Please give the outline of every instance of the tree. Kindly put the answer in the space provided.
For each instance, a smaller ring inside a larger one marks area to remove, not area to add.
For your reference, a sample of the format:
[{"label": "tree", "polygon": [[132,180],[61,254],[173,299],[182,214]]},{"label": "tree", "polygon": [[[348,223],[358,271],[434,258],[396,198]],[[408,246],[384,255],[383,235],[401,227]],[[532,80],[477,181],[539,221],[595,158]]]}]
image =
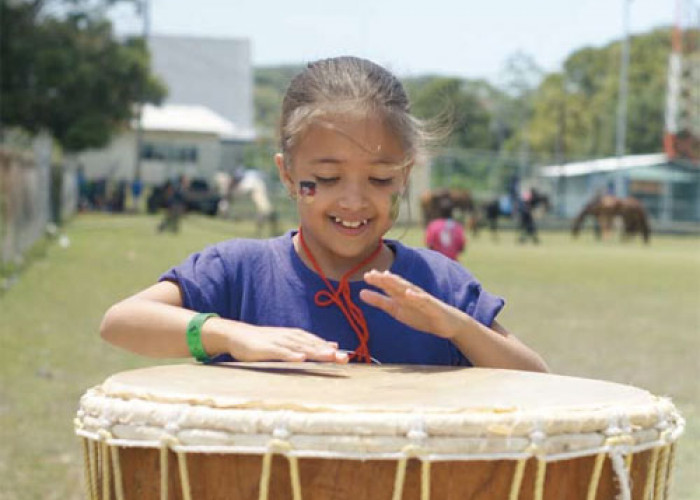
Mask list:
[{"label": "tree", "polygon": [[[548,75],[538,87],[530,125],[533,151],[543,154],[563,154],[563,161],[582,158],[611,156],[615,154],[615,125],[618,96],[618,85],[621,42],[615,41],[601,48],[583,48],[572,53],[564,62],[562,72]],[[630,64],[629,73],[626,153],[639,154],[661,151],[662,145],[667,79],[666,74],[670,49],[670,29],[660,28],[647,33],[633,36],[630,41]],[[557,150],[558,144],[564,148]]]},{"label": "tree", "polygon": [[105,146],[114,132],[127,126],[133,115],[133,104],[141,101],[158,103],[166,94],[165,86],[149,72],[149,54],[143,39],[131,38],[121,42],[116,40],[110,22],[86,2],[68,0],[61,16],[42,12],[46,2],[37,1],[31,2],[2,0],[0,7],[0,93],[2,100],[0,123],[3,127],[20,127],[34,133],[46,129],[66,151],[72,152]]}]

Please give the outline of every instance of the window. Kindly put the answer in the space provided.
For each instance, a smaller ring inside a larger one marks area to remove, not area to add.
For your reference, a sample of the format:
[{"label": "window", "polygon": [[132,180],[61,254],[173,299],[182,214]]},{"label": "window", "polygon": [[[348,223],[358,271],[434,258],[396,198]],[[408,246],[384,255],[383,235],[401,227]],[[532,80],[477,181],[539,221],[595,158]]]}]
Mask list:
[{"label": "window", "polygon": [[198,159],[198,150],[196,146],[192,145],[186,145],[163,142],[147,142],[142,145],[141,154],[141,159],[163,161],[175,163],[196,163]]}]

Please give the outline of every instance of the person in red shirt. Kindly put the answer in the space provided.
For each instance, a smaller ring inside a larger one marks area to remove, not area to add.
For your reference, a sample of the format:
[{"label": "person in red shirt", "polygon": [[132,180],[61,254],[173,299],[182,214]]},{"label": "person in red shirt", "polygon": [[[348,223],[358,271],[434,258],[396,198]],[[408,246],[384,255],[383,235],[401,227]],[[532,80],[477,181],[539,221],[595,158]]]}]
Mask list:
[{"label": "person in red shirt", "polygon": [[453,206],[452,202],[447,195],[439,202],[440,214],[440,218],[434,220],[429,223],[426,229],[426,244],[428,248],[437,251],[454,260],[458,260],[459,256],[465,249],[466,243],[466,239],[463,227],[460,223],[452,218]]}]

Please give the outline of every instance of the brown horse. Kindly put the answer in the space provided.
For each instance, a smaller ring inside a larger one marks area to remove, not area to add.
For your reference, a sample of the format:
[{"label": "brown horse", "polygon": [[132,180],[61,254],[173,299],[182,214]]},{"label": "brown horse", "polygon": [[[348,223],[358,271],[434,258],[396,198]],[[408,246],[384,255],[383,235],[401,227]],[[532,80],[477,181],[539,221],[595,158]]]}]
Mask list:
[{"label": "brown horse", "polygon": [[577,236],[586,218],[590,216],[594,218],[597,224],[595,229],[597,237],[606,239],[612,231],[614,220],[620,218],[623,225],[623,239],[628,239],[640,232],[644,242],[648,244],[650,237],[650,227],[646,211],[641,203],[633,197],[621,198],[610,195],[598,195],[591,200],[580,212],[575,219],[572,228],[572,235]]},{"label": "brown horse", "polygon": [[422,193],[420,197],[420,202],[423,218],[424,227],[428,225],[430,221],[440,217],[441,209],[446,203],[450,203],[452,207],[458,211],[460,216],[459,219],[464,223],[468,215],[473,218],[475,207],[474,202],[469,190],[465,189],[451,188],[437,188],[439,189],[428,190]]}]

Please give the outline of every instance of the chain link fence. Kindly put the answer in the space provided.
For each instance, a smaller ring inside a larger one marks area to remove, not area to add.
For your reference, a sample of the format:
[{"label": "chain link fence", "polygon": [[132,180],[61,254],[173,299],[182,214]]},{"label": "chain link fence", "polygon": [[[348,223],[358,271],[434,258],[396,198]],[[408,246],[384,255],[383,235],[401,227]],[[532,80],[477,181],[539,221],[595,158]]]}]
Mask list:
[{"label": "chain link fence", "polygon": [[52,143],[50,138],[39,136],[28,147],[22,148],[6,145],[0,145],[0,269],[4,272],[21,266],[29,249],[47,234],[47,230],[52,224],[57,225],[74,214],[77,204],[77,187],[75,181],[75,173],[70,169],[51,162]]}]

